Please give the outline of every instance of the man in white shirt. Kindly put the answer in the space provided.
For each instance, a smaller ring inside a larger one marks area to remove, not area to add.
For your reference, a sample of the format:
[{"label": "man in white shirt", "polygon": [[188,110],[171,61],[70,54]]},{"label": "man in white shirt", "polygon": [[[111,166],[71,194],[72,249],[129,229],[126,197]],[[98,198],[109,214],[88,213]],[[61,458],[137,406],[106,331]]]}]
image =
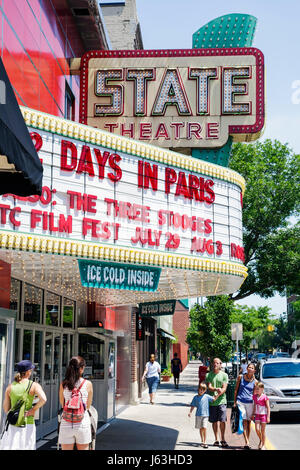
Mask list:
[{"label": "man in white shirt", "polygon": [[142,383],[146,378],[149,389],[150,401],[150,402],[153,406],[154,402],[154,399],[155,395],[159,382],[159,375],[161,371],[161,368],[159,363],[155,361],[155,355],[151,353],[150,357],[150,361],[146,364],[144,372],[142,378]]}]

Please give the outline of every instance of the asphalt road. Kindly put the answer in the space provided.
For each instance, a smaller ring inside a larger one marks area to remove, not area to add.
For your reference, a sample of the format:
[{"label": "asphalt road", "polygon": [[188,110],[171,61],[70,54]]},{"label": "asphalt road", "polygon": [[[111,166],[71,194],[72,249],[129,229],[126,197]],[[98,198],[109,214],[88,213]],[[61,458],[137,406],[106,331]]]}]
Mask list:
[{"label": "asphalt road", "polygon": [[271,423],[267,425],[267,437],[270,442],[276,450],[300,450],[300,411],[294,411],[293,412],[289,412],[271,413]]}]

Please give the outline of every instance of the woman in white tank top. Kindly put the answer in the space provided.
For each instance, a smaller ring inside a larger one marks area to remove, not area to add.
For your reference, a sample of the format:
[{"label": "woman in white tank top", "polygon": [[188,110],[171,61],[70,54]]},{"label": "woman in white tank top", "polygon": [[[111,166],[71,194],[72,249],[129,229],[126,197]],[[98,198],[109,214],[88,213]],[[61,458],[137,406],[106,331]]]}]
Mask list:
[{"label": "woman in white tank top", "polygon": [[80,388],[82,400],[85,406],[85,412],[82,421],[78,423],[71,423],[61,418],[58,442],[62,445],[62,450],[73,450],[75,442],[76,444],[77,450],[89,450],[89,445],[92,440],[91,431],[91,423],[88,411],[92,403],[93,393],[92,383],[82,377],[86,363],[84,359],[79,356],[75,356],[70,360],[64,381],[60,384],[59,397],[60,403],[63,409],[65,403],[71,398],[73,387]]}]

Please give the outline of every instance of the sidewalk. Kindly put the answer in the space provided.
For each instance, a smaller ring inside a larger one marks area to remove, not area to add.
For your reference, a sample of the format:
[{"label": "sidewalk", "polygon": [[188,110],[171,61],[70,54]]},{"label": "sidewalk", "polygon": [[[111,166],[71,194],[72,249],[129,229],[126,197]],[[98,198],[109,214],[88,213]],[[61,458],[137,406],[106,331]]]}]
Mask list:
[{"label": "sidewalk", "polygon": [[[173,450],[177,451],[188,450],[199,450],[203,451],[212,450],[228,450],[224,448],[212,446],[215,440],[211,423],[208,424],[207,433],[208,450],[204,449],[200,446],[200,439],[199,430],[194,428],[195,416],[195,409],[191,418],[188,417],[189,408],[192,398],[197,392],[199,361],[191,361],[180,376],[179,390],[174,388],[173,378],[169,383],[163,383],[159,386],[156,396],[155,405],[150,405],[148,392],[144,394],[139,405],[128,407],[102,431],[97,435],[96,450]],[[232,434],[230,428],[230,408],[227,412],[228,416],[225,436],[230,450],[242,450],[244,446],[244,440],[242,435]],[[251,429],[250,444],[253,449],[258,449],[258,440],[254,428]],[[39,450],[55,449],[57,438],[53,438],[45,445],[38,446]]]},{"label": "sidewalk", "polygon": [[[155,406],[149,403],[148,393],[144,394],[139,405],[129,407],[123,412],[102,432],[97,436],[96,450],[196,450],[207,451],[200,446],[199,430],[194,428],[195,409],[191,418],[188,417],[189,408],[192,398],[197,392],[199,361],[191,361],[181,375],[179,389],[174,388],[173,379],[168,383],[162,383],[159,387],[156,395]],[[226,439],[231,449],[241,450],[244,446],[243,436],[230,433],[230,409],[227,409],[228,417],[226,433]],[[222,448],[213,446],[215,439],[210,422],[207,429],[207,438],[208,450],[227,450]],[[250,445],[253,449],[258,447],[258,439],[253,428]]]}]

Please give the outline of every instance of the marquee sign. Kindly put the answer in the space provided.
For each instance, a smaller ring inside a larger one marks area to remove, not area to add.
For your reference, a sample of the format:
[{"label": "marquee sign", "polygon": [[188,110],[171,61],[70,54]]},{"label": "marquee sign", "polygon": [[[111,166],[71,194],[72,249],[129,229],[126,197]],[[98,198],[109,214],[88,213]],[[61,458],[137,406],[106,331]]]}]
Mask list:
[{"label": "marquee sign", "polygon": [[160,316],[169,315],[173,315],[175,311],[176,304],[176,300],[167,300],[165,301],[152,302],[144,303],[139,305],[139,312],[141,316],[145,317]]},{"label": "marquee sign", "polygon": [[78,259],[78,261],[82,285],[86,287],[127,290],[149,291],[153,292],[156,291],[159,281],[161,270],[160,268],[151,267],[144,267],[133,265],[128,265],[117,263],[111,263],[100,261]]},{"label": "marquee sign", "polygon": [[264,126],[264,58],[262,52],[255,48],[230,48],[225,49],[157,50],[123,51],[95,51],[86,53],[81,60],[81,107],[80,118],[82,123],[121,135],[168,148],[196,147],[203,148],[219,147],[225,145],[230,134],[236,140],[256,140]]},{"label": "marquee sign", "polygon": [[[153,297],[137,298],[137,303],[195,296],[201,292],[205,295],[217,293],[232,292],[238,288],[246,276],[242,238],[242,196],[245,186],[244,179],[237,173],[227,168],[211,164],[176,153],[52,116],[22,108],[23,114],[44,169],[42,196],[21,197],[6,193],[0,199],[0,247],[28,253],[63,255],[71,257],[140,266],[150,266],[163,268],[157,290]],[[89,281],[100,273],[91,268]],[[199,280],[195,273],[208,273]],[[116,278],[120,280],[124,273],[119,271]],[[53,267],[60,265],[58,259]]]}]

